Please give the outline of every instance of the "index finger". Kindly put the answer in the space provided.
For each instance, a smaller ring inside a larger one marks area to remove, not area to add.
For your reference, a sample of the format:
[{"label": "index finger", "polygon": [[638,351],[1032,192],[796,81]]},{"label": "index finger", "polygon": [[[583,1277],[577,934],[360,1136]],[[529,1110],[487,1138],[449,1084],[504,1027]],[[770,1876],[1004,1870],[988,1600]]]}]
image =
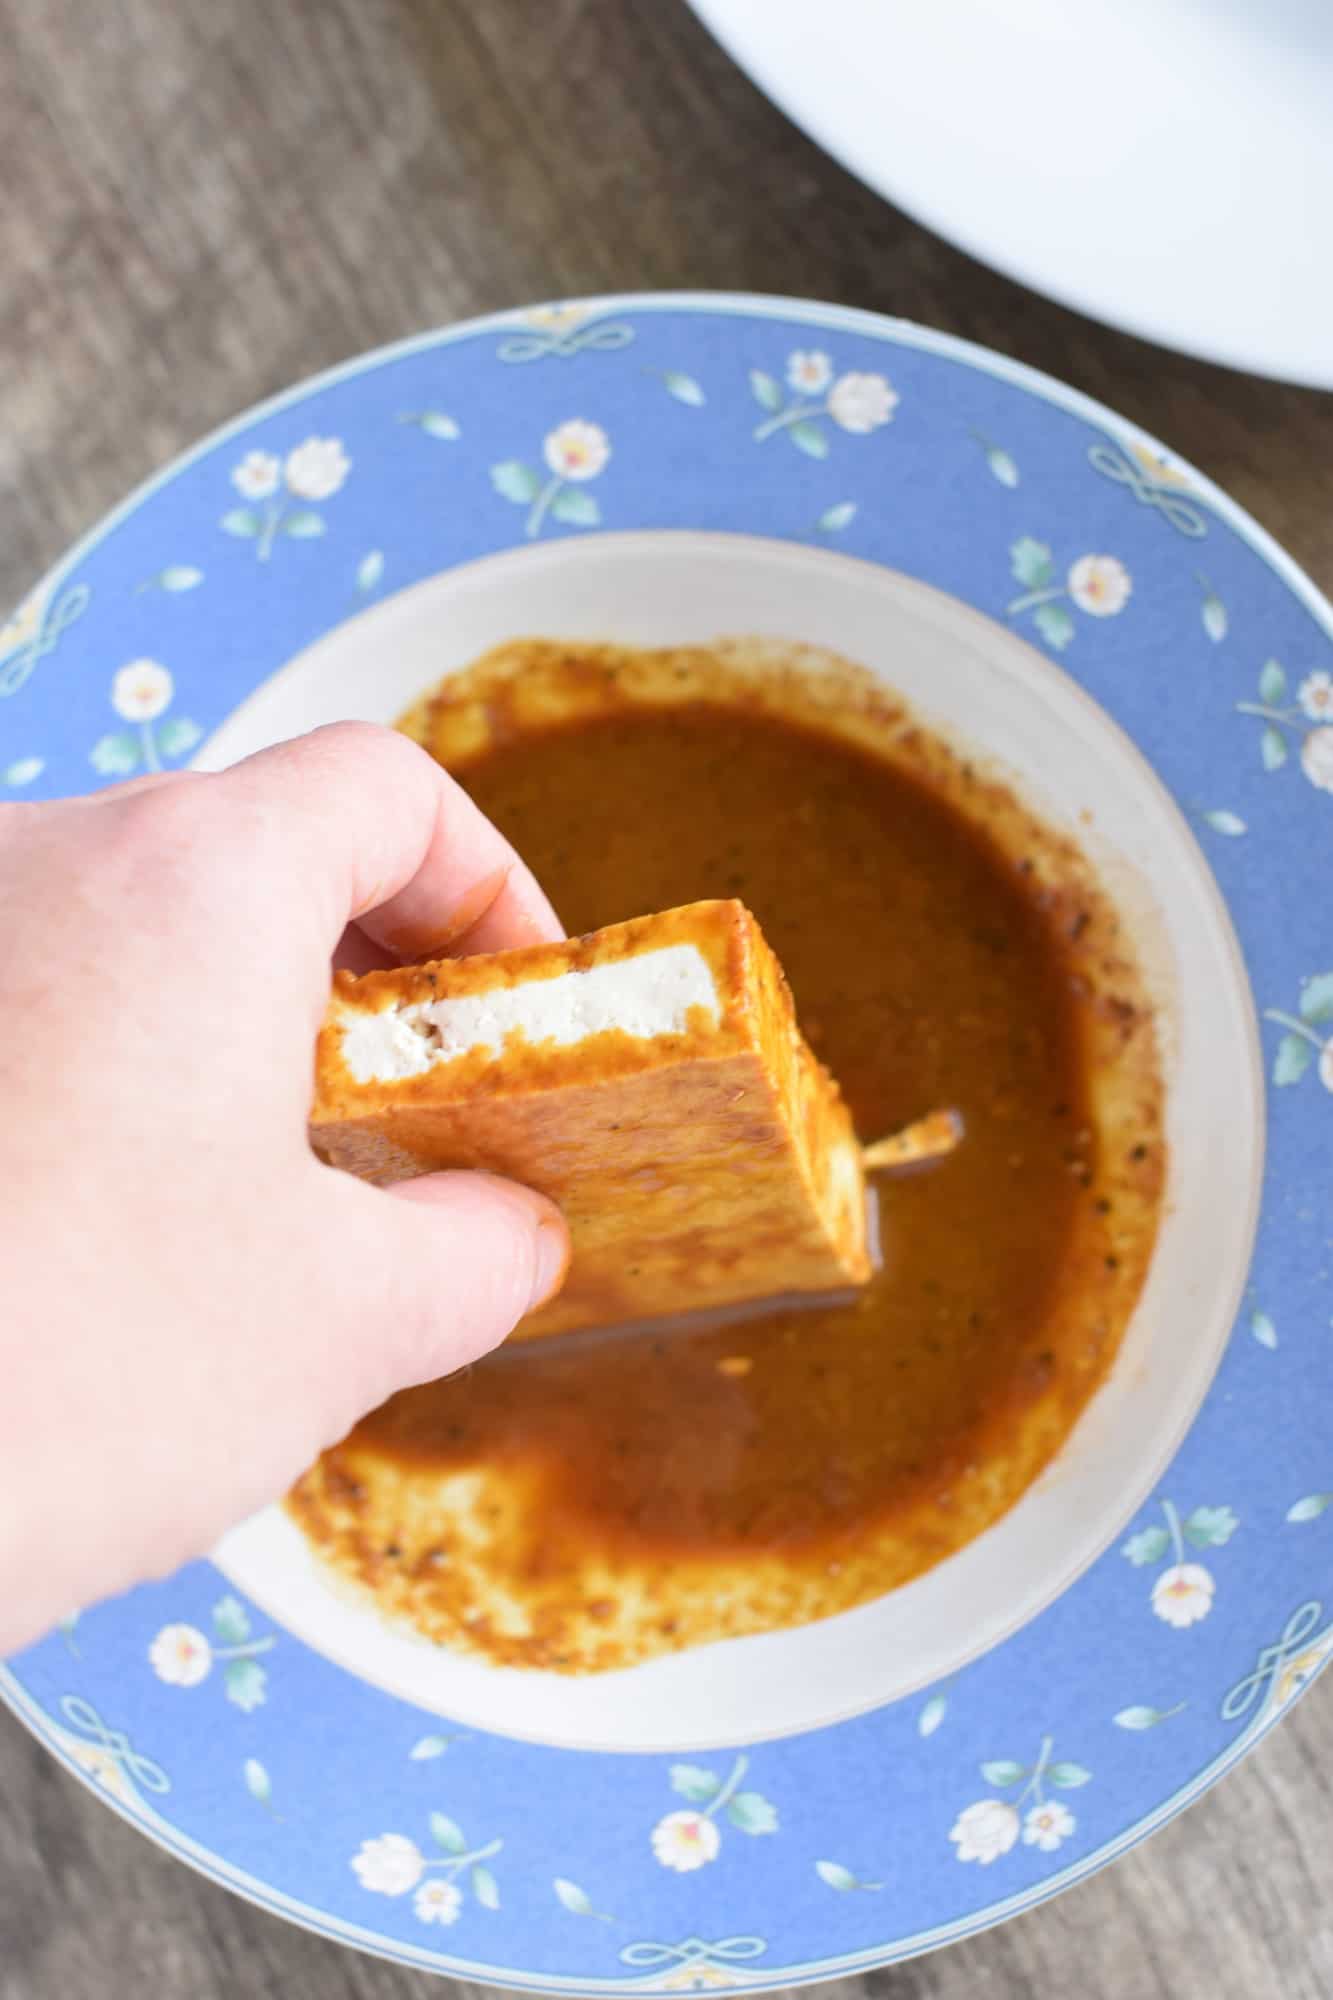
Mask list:
[{"label": "index finger", "polygon": [[329,953],[349,922],[401,960],[444,954],[464,944],[470,951],[491,951],[563,937],[560,922],[529,868],[458,784],[419,747],[393,730],[362,722],[331,725],[257,753],[212,781],[259,820],[277,859],[292,863],[305,895],[316,894]]}]

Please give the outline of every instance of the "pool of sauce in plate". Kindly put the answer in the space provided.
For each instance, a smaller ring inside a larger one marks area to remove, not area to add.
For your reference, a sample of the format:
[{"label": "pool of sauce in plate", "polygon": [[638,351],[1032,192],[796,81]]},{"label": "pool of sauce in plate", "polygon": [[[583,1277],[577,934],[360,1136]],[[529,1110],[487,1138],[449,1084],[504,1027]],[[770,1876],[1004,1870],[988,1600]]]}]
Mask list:
[{"label": "pool of sauce in plate", "polygon": [[[1068,939],[1081,925],[931,783],[849,741],[758,708],[692,701],[606,713],[528,730],[499,729],[481,753],[452,763],[474,798],[536,870],[571,933],[708,896],[740,896],[755,913],[788,973],[805,1033],[840,1082],[861,1135],[874,1138],[942,1104],[962,1109],[967,1140],[942,1167],[880,1187],[883,1268],[854,1304],[771,1313],[709,1330],[555,1339],[503,1351],[461,1375],[395,1396],[325,1460],[326,1493],[362,1495],[365,1465],[389,1464],[398,1475],[506,1468],[532,1497],[532,1518],[507,1553],[509,1592],[546,1588],[558,1571],[575,1591],[581,1564],[642,1574],[776,1556],[793,1581],[792,1605],[821,1607],[800,1575],[830,1577],[875,1545],[882,1588],[918,1571],[1002,1512],[1058,1443],[1109,1363],[1121,1325],[1093,1311],[1067,1311],[1076,1221],[1086,1268],[1090,1212],[1105,1213]],[[415,1572],[386,1594],[438,1636],[450,1621],[421,1616],[432,1586],[427,1559],[394,1545],[371,1552],[362,1537],[351,1567],[372,1584],[410,1556]],[[548,1621],[544,1639],[494,1641],[495,1658],[558,1666],[591,1662]],[[967,1519],[948,1520],[954,1482],[989,1458],[994,1467]],[[1044,1426],[1007,1472],[1004,1443],[1039,1404]],[[700,1635],[666,1603],[656,1649]],[[321,1542],[320,1507],[297,1492],[293,1511]],[[1118,1263],[1109,1236],[1094,1246],[1108,1272]],[[485,1617],[468,1639],[487,1651]]]}]

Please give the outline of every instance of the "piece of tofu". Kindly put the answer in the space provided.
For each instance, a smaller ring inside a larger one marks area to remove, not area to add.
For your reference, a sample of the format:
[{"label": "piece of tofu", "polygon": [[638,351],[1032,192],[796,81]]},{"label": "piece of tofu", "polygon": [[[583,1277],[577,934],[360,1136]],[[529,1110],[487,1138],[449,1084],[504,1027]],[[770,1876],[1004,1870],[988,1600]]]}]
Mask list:
[{"label": "piece of tofu", "polygon": [[339,973],[318,1045],[311,1138],[326,1161],[380,1184],[443,1168],[484,1168],[538,1189],[560,1204],[570,1226],[574,1256],[563,1292],[520,1325],[516,1339],[702,1312],[790,1295],[843,1293],[867,1280],[874,1264],[860,1151],[841,1093],[801,1037],[785,976],[752,915],[738,901],[705,901],[562,942],[354,977]]}]

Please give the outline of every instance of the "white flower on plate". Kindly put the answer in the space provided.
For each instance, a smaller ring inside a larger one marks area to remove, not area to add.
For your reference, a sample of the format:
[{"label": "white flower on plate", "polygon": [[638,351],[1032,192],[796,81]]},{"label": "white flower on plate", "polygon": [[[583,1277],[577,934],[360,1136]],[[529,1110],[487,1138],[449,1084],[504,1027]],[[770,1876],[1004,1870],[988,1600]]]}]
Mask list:
[{"label": "white flower on plate", "polygon": [[0,656],[4,656],[30,643],[39,633],[42,621],[40,595],[34,591],[18,606],[0,630]]},{"label": "white flower on plate", "polygon": [[363,1887],[371,1891],[389,1896],[399,1896],[413,1889],[420,1882],[425,1866],[424,1858],[414,1842],[402,1834],[389,1833],[364,1841],[350,1863]]},{"label": "white flower on plate", "polygon": [[900,397],[885,377],[876,373],[853,373],[841,376],[834,384],[828,398],[829,414],[842,430],[857,434],[868,433],[890,422]]},{"label": "white flower on plate", "polygon": [[1122,611],[1131,594],[1131,578],[1125,566],[1112,556],[1089,554],[1078,559],[1070,568],[1067,579],[1069,595],[1080,609],[1095,617],[1110,617]]},{"label": "white flower on plate", "polygon": [[423,1881],[416,1891],[413,1903],[415,1914],[423,1922],[450,1925],[456,1921],[461,1910],[463,1901],[462,1893],[452,1881],[440,1878]]},{"label": "white flower on plate", "polygon": [[1198,1563],[1178,1563],[1170,1566],[1159,1574],[1152,1591],[1152,1608],[1157,1616],[1174,1627],[1183,1629],[1205,1618],[1211,1609],[1215,1586],[1211,1573]]},{"label": "white flower on plate", "polygon": [[965,1862],[975,1861],[984,1867],[1012,1849],[1019,1836],[1020,1822],[1017,1810],[1005,1801],[989,1798],[970,1805],[960,1813],[949,1835],[957,1849],[957,1860]]},{"label": "white flower on plate", "polygon": [[1022,1836],[1024,1844],[1035,1846],[1043,1852],[1053,1852],[1075,1831],[1076,1823],[1074,1815],[1059,1801],[1049,1801],[1030,1808],[1024,1819]]},{"label": "white flower on plate", "polygon": [[158,1678],[168,1685],[190,1687],[198,1684],[207,1676],[213,1663],[211,1646],[206,1636],[196,1628],[186,1623],[175,1623],[161,1628],[149,1648],[149,1660]]},{"label": "white flower on plate", "polygon": [[287,454],[284,470],[287,486],[294,495],[312,501],[327,499],[338,492],[344,484],[351,465],[339,439],[312,436]]},{"label": "white flower on plate", "polygon": [[170,704],[174,689],[173,679],[168,669],[150,658],[140,658],[125,665],[114,675],[111,692],[111,703],[117,713],[127,721],[144,723],[158,719]]},{"label": "white flower on plate", "polygon": [[789,357],[787,368],[787,381],[792,390],[800,394],[819,395],[828,387],[832,379],[832,365],[827,354],[817,350],[795,350]]},{"label": "white flower on plate", "polygon": [[1333,1037],[1324,1043],[1319,1055],[1317,1067],[1320,1080],[1328,1091],[1333,1092]]},{"label": "white flower on plate", "polygon": [[1324,725],[1309,732],[1301,748],[1301,765],[1307,779],[1319,789],[1333,793],[1333,725]]},{"label": "white flower on plate", "polygon": [[260,500],[270,497],[278,488],[282,469],[280,460],[272,454],[256,449],[250,451],[233,469],[231,476],[234,485],[243,497],[252,500]]},{"label": "white flower on plate", "polygon": [[1309,675],[1301,682],[1298,692],[1299,702],[1306,715],[1315,722],[1333,722],[1333,675],[1322,669]]},{"label": "white flower on plate", "polygon": [[720,1846],[720,1834],[714,1822],[705,1815],[691,1810],[680,1810],[665,1816],[653,1829],[651,1840],[654,1855],[661,1865],[677,1872],[690,1872],[701,1867],[716,1857]]},{"label": "white flower on plate", "polygon": [[610,446],[605,431],[598,425],[574,417],[562,423],[546,437],[543,448],[546,461],[552,472],[562,479],[575,482],[591,480],[601,473],[610,455]]}]

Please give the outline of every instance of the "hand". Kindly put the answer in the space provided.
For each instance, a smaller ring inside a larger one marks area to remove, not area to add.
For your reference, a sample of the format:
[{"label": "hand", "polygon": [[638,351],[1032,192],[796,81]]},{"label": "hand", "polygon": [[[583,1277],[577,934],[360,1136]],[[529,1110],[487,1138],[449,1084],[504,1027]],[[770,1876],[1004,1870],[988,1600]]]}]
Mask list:
[{"label": "hand", "polygon": [[562,935],[535,880],[457,785],[405,738],[368,725],[339,725],[262,753],[220,775],[174,774],[55,804],[0,806],[0,1017],[0,1257],[5,1293],[0,1333],[0,1654],[36,1636],[61,1614],[202,1554],[226,1527],[275,1496],[366,1410],[399,1388],[447,1373],[490,1349],[563,1279],[568,1240],[557,1210],[540,1196],[485,1175],[436,1174],[381,1192],[319,1164],[306,1143],[314,1041],[328,998],[331,956],[358,969],[445,948],[485,951]]}]

